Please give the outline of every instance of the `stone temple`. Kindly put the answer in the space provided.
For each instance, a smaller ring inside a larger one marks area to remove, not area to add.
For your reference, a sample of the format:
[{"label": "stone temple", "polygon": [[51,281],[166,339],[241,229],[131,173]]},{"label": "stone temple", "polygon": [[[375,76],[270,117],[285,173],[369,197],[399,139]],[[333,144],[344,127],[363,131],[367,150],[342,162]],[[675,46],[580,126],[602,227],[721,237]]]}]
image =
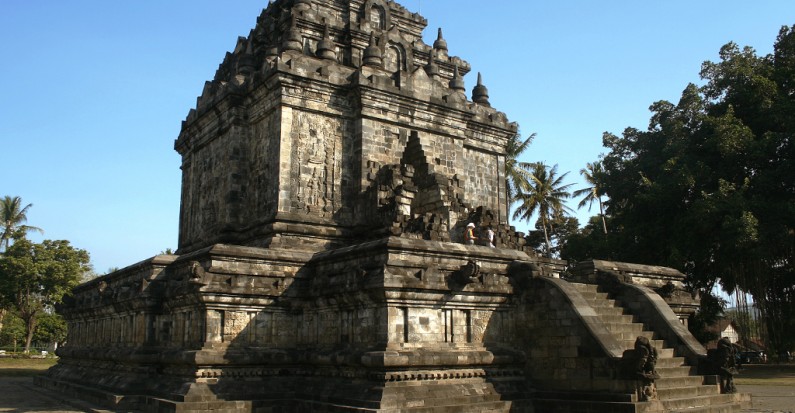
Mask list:
[{"label": "stone temple", "polygon": [[[450,55],[441,31],[432,46],[422,42],[426,19],[389,0],[274,0],[261,13],[253,30],[228,53],[183,123],[174,147],[182,157],[182,189],[178,249],[175,255],[160,255],[78,286],[61,311],[69,325],[68,343],[58,351],[59,362],[37,381],[42,385],[120,411],[177,412],[217,411],[222,412],[737,412],[751,401],[746,395],[723,393],[703,347],[686,331],[686,318],[696,310],[696,301],[684,288],[684,276],[673,269],[593,260],[568,269],[565,262],[537,256],[509,224],[504,170],[506,141],[518,131],[503,113],[493,108],[479,75],[469,97],[462,77],[472,69],[464,59]],[[461,243],[467,224],[494,228],[496,248]],[[656,352],[651,368],[643,367]]]}]

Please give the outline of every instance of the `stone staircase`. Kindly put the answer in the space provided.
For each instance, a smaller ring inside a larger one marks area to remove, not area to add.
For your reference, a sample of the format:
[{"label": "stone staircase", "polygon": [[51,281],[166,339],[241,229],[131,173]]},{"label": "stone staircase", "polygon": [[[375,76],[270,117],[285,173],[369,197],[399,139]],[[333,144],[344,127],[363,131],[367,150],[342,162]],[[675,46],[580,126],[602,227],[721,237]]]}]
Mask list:
[{"label": "stone staircase", "polygon": [[661,340],[656,339],[654,332],[648,330],[616,300],[609,298],[607,293],[598,291],[598,286],[593,284],[571,283],[588,302],[595,311],[606,328],[626,349],[633,349],[636,337],[641,336],[647,337],[658,352],[656,369],[660,377],[656,382],[659,402],[639,403],[637,412],[659,412],[724,413],[741,412],[741,405],[735,401],[734,395],[721,394],[716,379],[712,376],[698,376],[696,367],[687,365],[685,359],[674,354],[674,349],[668,346]]}]

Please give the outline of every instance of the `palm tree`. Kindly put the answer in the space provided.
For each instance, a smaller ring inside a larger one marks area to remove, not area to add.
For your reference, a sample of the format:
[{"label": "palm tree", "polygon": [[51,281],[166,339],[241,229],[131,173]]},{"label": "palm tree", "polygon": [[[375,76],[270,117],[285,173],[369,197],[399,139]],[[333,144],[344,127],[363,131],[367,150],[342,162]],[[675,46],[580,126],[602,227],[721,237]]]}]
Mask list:
[{"label": "palm tree", "polygon": [[546,255],[551,256],[551,245],[549,235],[552,230],[552,219],[556,216],[561,216],[572,210],[564,204],[564,200],[571,197],[568,189],[574,184],[564,184],[563,180],[569,172],[557,176],[557,164],[551,168],[542,162],[533,163],[531,180],[527,188],[519,188],[516,198],[520,203],[513,215],[513,219],[522,219],[528,221],[537,210],[543,228],[546,246]]},{"label": "palm tree", "polygon": [[0,202],[0,229],[2,229],[2,233],[0,233],[0,246],[5,250],[9,247],[11,239],[15,237],[16,235],[30,231],[44,232],[40,228],[23,224],[27,221],[26,213],[33,204],[28,204],[22,208],[22,199],[18,196],[12,197],[6,195]]},{"label": "palm tree", "polygon": [[607,234],[607,230],[602,199],[600,198],[603,196],[602,189],[599,183],[600,177],[604,172],[603,167],[601,162],[597,161],[592,163],[587,163],[585,168],[581,169],[580,173],[585,179],[590,186],[573,192],[573,197],[585,197],[578,203],[578,208],[583,208],[587,203],[589,212],[594,201],[598,202],[601,221],[602,221],[604,234]]},{"label": "palm tree", "polygon": [[533,163],[521,162],[517,159],[522,153],[526,151],[534,138],[536,134],[532,134],[522,141],[520,132],[518,132],[509,139],[506,148],[505,169],[507,197],[509,205],[516,201],[516,196],[521,188],[526,188],[530,185]]}]

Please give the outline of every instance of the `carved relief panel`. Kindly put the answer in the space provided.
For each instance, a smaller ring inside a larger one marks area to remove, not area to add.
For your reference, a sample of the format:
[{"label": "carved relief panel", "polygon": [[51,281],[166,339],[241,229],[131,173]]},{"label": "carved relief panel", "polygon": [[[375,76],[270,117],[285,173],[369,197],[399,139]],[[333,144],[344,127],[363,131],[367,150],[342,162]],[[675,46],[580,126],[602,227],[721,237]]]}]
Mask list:
[{"label": "carved relief panel", "polygon": [[300,112],[294,118],[292,128],[296,137],[293,143],[293,148],[290,181],[292,189],[291,210],[295,212],[303,212],[326,218],[330,218],[341,206],[341,193],[340,182],[342,171],[342,139],[344,132],[344,125],[342,120],[305,112]]}]

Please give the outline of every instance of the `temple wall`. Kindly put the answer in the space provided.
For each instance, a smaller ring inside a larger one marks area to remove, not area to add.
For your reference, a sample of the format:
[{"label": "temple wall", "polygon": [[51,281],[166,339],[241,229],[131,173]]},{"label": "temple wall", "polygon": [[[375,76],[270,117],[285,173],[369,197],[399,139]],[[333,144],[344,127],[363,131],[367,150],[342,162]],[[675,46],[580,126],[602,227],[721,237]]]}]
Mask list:
[{"label": "temple wall", "polygon": [[[379,342],[382,328],[387,330],[389,344],[418,344],[467,343],[482,344],[487,341],[487,327],[495,322],[502,324],[504,315],[495,315],[495,311],[470,308],[437,307],[432,307],[421,305],[407,307],[388,307],[388,319],[382,315],[383,310],[375,307],[346,309],[331,307],[317,311],[307,311],[298,315],[291,315],[272,310],[235,310],[209,309],[204,311],[186,310],[157,315],[142,313],[117,315],[112,317],[69,321],[69,347],[101,347],[125,348],[147,346],[193,349],[220,344],[265,347],[326,346],[342,343],[365,345]],[[496,342],[505,340],[503,331],[511,331],[506,327],[490,330],[488,339]]]},{"label": "temple wall", "polygon": [[280,120],[278,112],[273,111],[258,119],[251,126],[251,136],[250,153],[248,159],[249,167],[246,173],[248,178],[247,188],[245,192],[244,201],[245,205],[244,209],[247,213],[248,226],[258,222],[267,222],[275,216],[277,208],[278,190],[279,150],[280,146],[279,131],[278,127]]},{"label": "temple wall", "polygon": [[516,313],[518,317],[516,334],[512,338],[515,344],[528,346],[527,376],[540,389],[550,390],[611,391],[624,383],[615,383],[612,362],[607,355],[601,352],[592,335],[576,315],[571,301],[561,291],[537,281],[532,287]]},{"label": "temple wall", "polygon": [[[382,249],[371,250],[377,243],[356,253],[346,253],[341,261],[333,256],[317,258],[317,263],[301,271],[300,260],[309,258],[311,254],[236,247],[220,248],[218,253],[193,257],[199,261],[180,260],[167,271],[157,265],[126,269],[81,287],[75,298],[81,305],[68,314],[70,348],[108,346],[123,348],[146,346],[191,349],[217,345],[249,345],[265,347],[326,346],[343,343],[358,347],[393,344],[487,343],[505,341],[512,318],[498,307],[510,290],[502,273],[505,264],[483,263],[484,274],[481,289],[502,295],[489,298],[473,291],[462,295],[448,296],[437,291],[450,289],[450,275],[466,262],[459,257],[438,255],[418,256],[411,249],[386,255]],[[293,301],[291,311],[277,304],[276,298],[292,296],[300,290],[306,298]],[[384,284],[391,291],[373,295],[367,290]],[[283,261],[270,261],[274,257],[282,257]]]},{"label": "temple wall", "polygon": [[483,206],[499,213],[498,222],[507,222],[504,197],[505,193],[504,156],[500,156],[470,147],[465,147],[463,156],[464,161],[460,163],[464,170],[461,176],[466,177],[464,186],[467,199],[475,206]]},{"label": "temple wall", "polygon": [[199,240],[215,239],[222,228],[238,228],[242,225],[241,213],[245,200],[248,196],[249,152],[249,128],[238,123],[227,124],[225,120],[215,119],[207,128],[206,135],[217,134],[212,138],[204,137],[206,141],[201,146],[183,159],[182,204],[180,222],[180,248],[191,244]]}]

